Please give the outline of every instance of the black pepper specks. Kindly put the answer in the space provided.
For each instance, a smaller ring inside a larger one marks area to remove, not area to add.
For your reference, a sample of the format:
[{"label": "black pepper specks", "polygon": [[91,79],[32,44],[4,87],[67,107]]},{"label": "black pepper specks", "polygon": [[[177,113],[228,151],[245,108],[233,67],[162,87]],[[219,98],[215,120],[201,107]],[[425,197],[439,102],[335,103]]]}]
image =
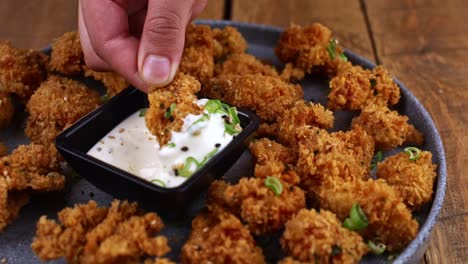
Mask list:
[{"label": "black pepper specks", "polygon": [[215,148],[218,148],[222,145],[220,143],[216,143],[215,146]]},{"label": "black pepper specks", "polygon": [[184,146],[181,148],[182,149],[180,150],[185,152],[189,150],[190,149],[186,146]]}]

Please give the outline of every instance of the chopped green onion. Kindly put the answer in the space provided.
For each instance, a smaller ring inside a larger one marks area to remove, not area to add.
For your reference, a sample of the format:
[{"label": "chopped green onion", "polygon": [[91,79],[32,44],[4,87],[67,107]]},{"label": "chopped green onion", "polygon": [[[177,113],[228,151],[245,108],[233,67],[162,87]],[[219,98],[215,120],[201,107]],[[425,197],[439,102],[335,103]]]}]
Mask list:
[{"label": "chopped green onion", "polygon": [[176,146],[176,144],[172,142],[170,143],[169,143],[165,146],[171,148],[175,148]]},{"label": "chopped green onion", "polygon": [[334,60],[336,56],[340,59],[344,61],[347,61],[347,57],[343,54],[345,53],[340,53],[337,55],[337,51],[336,50],[338,42],[336,39],[332,38],[331,38],[329,42],[329,45],[327,46],[327,50],[331,59]]},{"label": "chopped green onion", "polygon": [[350,210],[350,217],[346,218],[344,222],[343,223],[343,227],[353,231],[359,231],[365,229],[368,225],[368,220],[358,203],[354,203]]},{"label": "chopped green onion", "polygon": [[231,135],[236,135],[240,132],[238,128],[238,124],[226,124],[225,122],[225,132]]},{"label": "chopped green onion", "polygon": [[105,103],[110,100],[110,97],[107,93],[103,95],[100,97],[101,102],[104,103]]},{"label": "chopped green onion", "polygon": [[407,154],[408,155],[410,160],[413,161],[419,159],[421,152],[421,150],[415,147],[408,147],[404,149],[405,154]]},{"label": "chopped green onion", "polygon": [[197,120],[192,124],[192,126],[198,123],[200,123],[206,121],[210,119],[210,116],[206,114],[203,114],[203,116]]},{"label": "chopped green onion", "polygon": [[177,172],[178,176],[186,177],[187,178],[191,176],[191,175],[195,172],[191,170],[192,164],[196,165],[195,166],[195,170],[199,168],[199,164],[197,160],[196,159],[192,157],[188,157],[182,168],[183,169],[178,169]]},{"label": "chopped green onion", "polygon": [[375,78],[372,78],[368,81],[370,81],[370,84],[372,88],[376,86],[377,84],[377,80]]},{"label": "chopped green onion", "polygon": [[199,163],[200,167],[206,164],[207,161],[211,158],[218,152],[218,148],[215,148],[215,149],[207,154],[202,161],[202,162]]},{"label": "chopped green onion", "polygon": [[279,180],[275,177],[268,176],[265,180],[265,186],[273,191],[277,197],[278,196],[281,195],[281,194],[283,190],[283,186]]},{"label": "chopped green onion", "polygon": [[230,107],[228,110],[228,112],[232,119],[234,125],[235,124],[239,124],[240,122],[240,120],[238,116],[237,109],[234,107]]},{"label": "chopped green onion", "polygon": [[166,187],[166,184],[162,181],[158,179],[155,179],[151,180],[151,182],[162,187]]},{"label": "chopped green onion", "polygon": [[216,113],[220,108],[221,110],[222,104],[220,100],[209,100],[205,105],[205,110],[209,113]]},{"label": "chopped green onion", "polygon": [[376,244],[372,241],[369,240],[368,242],[368,246],[372,253],[373,252],[375,254],[381,254],[385,251],[386,247],[386,245],[381,243]]},{"label": "chopped green onion", "polygon": [[371,170],[375,169],[377,167],[377,163],[381,161],[382,161],[383,157],[382,156],[382,151],[378,151],[372,160],[371,165]]},{"label": "chopped green onion", "polygon": [[172,103],[169,108],[167,108],[164,114],[164,118],[167,119],[168,119],[172,116],[174,111],[176,107],[176,103]]},{"label": "chopped green onion", "polygon": [[341,60],[347,62],[345,61],[349,61],[348,60],[345,54],[343,53],[339,54],[338,56]]},{"label": "chopped green onion", "polygon": [[141,109],[140,109],[139,113],[139,117],[144,117],[147,111],[147,108],[143,108]]}]

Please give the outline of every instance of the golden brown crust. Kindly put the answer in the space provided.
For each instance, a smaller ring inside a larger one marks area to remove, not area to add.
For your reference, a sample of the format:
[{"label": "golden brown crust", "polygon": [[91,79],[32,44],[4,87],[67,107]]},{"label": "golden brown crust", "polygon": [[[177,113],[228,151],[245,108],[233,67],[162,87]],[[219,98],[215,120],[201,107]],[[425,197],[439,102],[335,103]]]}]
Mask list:
[{"label": "golden brown crust", "polygon": [[[312,210],[302,209],[286,223],[285,230],[281,239],[282,248],[291,256],[296,260],[311,263],[358,263],[362,257],[368,250],[367,245],[363,243],[363,239],[359,234],[343,228],[341,223],[335,215],[328,211],[321,209],[319,213],[313,209]],[[282,263],[297,263],[291,259]]]},{"label": "golden brown crust", "polygon": [[392,188],[382,180],[369,180],[365,181],[343,182],[323,191],[319,194],[321,201],[321,208],[329,210],[336,214],[342,221],[348,217],[351,208],[355,203],[359,204],[368,219],[369,224],[362,233],[363,237],[367,240],[371,240],[375,243],[382,243],[386,245],[386,249],[390,252],[397,252],[401,250],[411,242],[415,237],[418,230],[418,222],[413,219],[411,213],[402,200]]},{"label": "golden brown crust", "polygon": [[84,76],[93,78],[94,79],[98,81],[101,81],[106,89],[107,93],[110,97],[114,96],[122,91],[129,86],[129,84],[123,77],[118,74],[114,72],[98,72],[90,69],[86,66],[83,66]]},{"label": "golden brown crust", "polygon": [[184,245],[181,252],[182,263],[252,263],[265,263],[261,248],[257,247],[255,241],[249,232],[236,217],[226,212],[210,213],[205,212],[198,215],[192,222],[192,227],[191,234],[188,240]]},{"label": "golden brown crust", "polygon": [[4,128],[10,124],[13,118],[15,110],[14,107],[11,97],[7,94],[0,91],[0,129]]},{"label": "golden brown crust", "polygon": [[377,177],[385,180],[397,192],[398,196],[402,198],[404,203],[412,210],[416,210],[426,203],[430,201],[432,197],[437,165],[432,163],[432,154],[427,151],[422,151],[419,158],[415,161],[411,161],[406,153],[399,153],[395,155],[388,157],[384,161],[379,163],[377,167]]},{"label": "golden brown crust", "polygon": [[305,77],[305,73],[303,69],[297,68],[291,63],[286,63],[280,75],[280,78],[285,81],[288,82],[298,82],[304,78]]},{"label": "golden brown crust", "polygon": [[55,39],[52,44],[52,49],[50,61],[50,66],[49,64],[51,70],[66,75],[76,75],[82,73],[82,67],[84,64],[84,57],[80,42],[79,35],[77,31],[70,31],[72,32],[67,32],[61,36]]},{"label": "golden brown crust", "polygon": [[[172,135],[172,131],[180,131],[183,125],[183,119],[189,114],[198,114],[202,112],[202,108],[197,105],[195,93],[200,90],[200,83],[192,76],[182,73],[178,73],[174,79],[174,81],[167,86],[160,88],[148,94],[148,97],[150,105],[145,116],[146,124],[152,134],[156,136],[159,142],[160,146],[162,146],[168,143]],[[174,105],[172,114],[166,118],[164,114],[171,109],[171,105]]]},{"label": "golden brown crust", "polygon": [[287,109],[291,107],[295,102],[302,99],[303,95],[301,86],[284,82],[279,77],[265,76],[261,74],[246,74],[244,75],[221,75],[211,79],[209,83],[203,87],[202,91],[203,95],[211,98],[215,98],[238,107],[246,107],[254,110],[261,119],[269,121],[274,121]]},{"label": "golden brown crust", "polygon": [[328,108],[335,109],[358,110],[363,108],[369,104],[375,104],[383,106],[391,106],[397,104],[400,98],[400,90],[384,67],[378,66],[371,70],[364,69],[360,66],[353,66],[340,73],[330,81],[330,90]]},{"label": "golden brown crust", "polygon": [[10,191],[7,183],[4,177],[0,176],[0,231],[3,231],[6,226],[11,223],[14,219],[18,215],[20,210],[29,200],[29,195],[24,192],[14,191]]},{"label": "golden brown crust", "polygon": [[47,70],[48,56],[41,52],[30,50],[22,50],[12,47],[9,42],[0,42],[0,92],[5,92],[14,94],[19,97],[21,101],[25,103],[34,92],[43,80],[45,80],[47,76]]},{"label": "golden brown crust", "polygon": [[215,71],[215,75],[228,74],[240,75],[249,74],[260,74],[268,76],[278,77],[279,75],[274,66],[266,64],[259,60],[255,57],[249,54],[243,53],[230,55],[223,63],[216,65]]},{"label": "golden brown crust", "polygon": [[401,146],[404,142],[408,142],[413,139],[419,142],[413,142],[420,146],[423,142],[423,135],[415,129],[412,125],[408,123],[408,116],[400,115],[397,111],[392,111],[385,106],[372,105],[368,105],[363,108],[361,114],[357,117],[353,118],[352,123],[353,127],[359,126],[374,138],[376,149],[381,150],[387,150]]},{"label": "golden brown crust", "polygon": [[114,200],[109,208],[101,208],[93,201],[83,205],[78,205],[73,208],[66,208],[58,213],[60,224],[43,216],[39,220],[37,224],[36,236],[31,247],[42,260],[50,260],[65,257],[67,262],[90,263],[138,263],[145,257],[160,257],[170,251],[165,236],[155,236],[164,227],[161,219],[154,213],[144,213],[139,210],[136,203]]},{"label": "golden brown crust", "polygon": [[232,54],[238,54],[245,53],[247,49],[247,42],[239,31],[235,27],[227,26],[221,29],[217,28],[213,29],[214,47],[214,57],[217,62],[221,61],[228,56]]}]

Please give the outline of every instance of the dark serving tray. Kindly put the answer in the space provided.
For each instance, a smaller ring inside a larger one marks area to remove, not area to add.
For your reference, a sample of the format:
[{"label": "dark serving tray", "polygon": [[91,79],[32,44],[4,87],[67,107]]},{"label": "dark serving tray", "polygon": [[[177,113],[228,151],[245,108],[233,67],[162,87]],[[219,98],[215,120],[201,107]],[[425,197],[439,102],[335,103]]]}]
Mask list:
[{"label": "dark serving tray", "polygon": [[[35,225],[38,218],[43,214],[55,218],[58,211],[67,206],[72,206],[77,203],[85,203],[92,199],[96,200],[100,205],[108,205],[113,197],[101,191],[84,179],[79,179],[62,193],[36,195],[32,197],[31,202],[22,209],[19,216],[0,236],[0,259],[5,258],[8,263],[40,263],[39,259],[35,256],[30,247],[35,231]],[[426,141],[423,149],[433,152],[433,162],[438,165],[436,182],[434,187],[435,191],[433,203],[424,207],[416,216],[421,223],[420,230],[417,236],[397,258],[393,263],[417,263],[424,253],[427,247],[431,232],[441,208],[446,187],[446,167],[444,149],[438,132],[429,114],[411,92],[402,84],[396,80],[402,91],[402,96],[400,102],[396,107],[399,112],[408,116],[417,129],[424,133]],[[222,27],[228,25],[237,27],[249,43],[248,52],[263,59],[273,62],[276,66],[282,66],[274,54],[274,49],[282,29],[269,26],[248,24],[226,21],[213,21],[208,20],[197,22],[218,27]],[[178,261],[179,250],[190,233],[190,224],[193,217],[204,205],[204,193],[202,193],[194,199],[184,216],[176,220],[163,218],[166,226],[162,233],[168,236],[172,250],[168,257]],[[9,128],[0,132],[0,138],[11,150],[19,144],[28,142],[23,132],[26,115],[22,109],[18,109],[15,121]],[[305,99],[324,104],[327,102],[328,80],[317,76],[311,76],[302,81]],[[241,176],[252,174],[253,166],[250,154],[246,150],[241,157],[224,176],[230,181],[235,181]],[[273,263],[284,256],[279,247],[278,235],[256,238],[258,243],[263,247],[267,261]],[[350,112],[339,111],[335,113],[335,129],[347,129],[354,114]],[[349,60],[366,68],[371,68],[376,66],[369,61],[349,51],[345,51]],[[386,263],[386,257],[369,255],[363,258],[362,263]],[[101,87],[98,83],[87,81],[91,87]],[[387,156],[399,150],[393,150],[383,154]],[[63,259],[52,263],[64,263]]]}]

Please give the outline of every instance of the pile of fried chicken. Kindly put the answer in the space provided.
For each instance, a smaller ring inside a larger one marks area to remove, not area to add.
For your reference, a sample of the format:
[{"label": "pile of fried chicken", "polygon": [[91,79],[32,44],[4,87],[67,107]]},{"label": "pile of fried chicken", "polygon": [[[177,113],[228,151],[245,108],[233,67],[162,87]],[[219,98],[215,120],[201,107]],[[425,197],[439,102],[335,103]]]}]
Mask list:
[{"label": "pile of fried chicken", "polygon": [[[280,244],[286,256],[280,263],[358,263],[365,254],[386,252],[397,253],[404,249],[416,236],[420,225],[412,215],[432,200],[436,169],[430,152],[417,149],[417,154],[404,150],[381,160],[381,152],[409,145],[423,147],[424,136],[409,122],[409,118],[392,109],[400,100],[400,90],[384,66],[367,69],[348,61],[341,46],[327,27],[317,23],[306,26],[291,25],[281,33],[275,52],[284,65],[281,70],[247,53],[247,42],[237,29],[228,26],[222,29],[201,25],[189,25],[180,69],[172,83],[162,88],[152,87],[148,96],[150,105],[145,117],[148,127],[162,145],[170,139],[171,132],[181,129],[185,115],[203,111],[195,102],[197,95],[217,99],[234,106],[252,109],[262,121],[249,148],[255,162],[254,175],[244,175],[236,184],[218,180],[211,184],[206,199],[206,208],[193,219],[191,233],[180,253],[181,263],[266,263],[263,249],[257,245],[256,238],[281,233]],[[12,98],[25,105],[28,116],[25,132],[32,143],[20,146],[11,153],[0,143],[0,203],[0,231],[15,218],[34,192],[57,191],[63,189],[65,181],[59,166],[62,161],[52,141],[59,133],[102,103],[99,93],[69,77],[82,75],[101,81],[107,89],[107,96],[113,96],[128,86],[123,78],[112,72],[95,72],[85,66],[77,32],[68,32],[54,41],[50,57],[38,51],[16,49],[6,42],[0,43],[0,129],[9,125],[15,112]],[[145,213],[134,203],[115,200],[109,208],[98,206],[94,201],[59,211],[58,222],[43,216],[38,221],[32,248],[43,261],[64,257],[70,263],[173,263],[163,256],[170,251],[167,238],[158,234],[164,225],[156,213]],[[307,75],[321,75],[330,80],[327,106],[304,101],[300,81]],[[335,110],[358,111],[347,131],[333,131]],[[178,103],[170,119],[163,116],[170,103]]]}]

